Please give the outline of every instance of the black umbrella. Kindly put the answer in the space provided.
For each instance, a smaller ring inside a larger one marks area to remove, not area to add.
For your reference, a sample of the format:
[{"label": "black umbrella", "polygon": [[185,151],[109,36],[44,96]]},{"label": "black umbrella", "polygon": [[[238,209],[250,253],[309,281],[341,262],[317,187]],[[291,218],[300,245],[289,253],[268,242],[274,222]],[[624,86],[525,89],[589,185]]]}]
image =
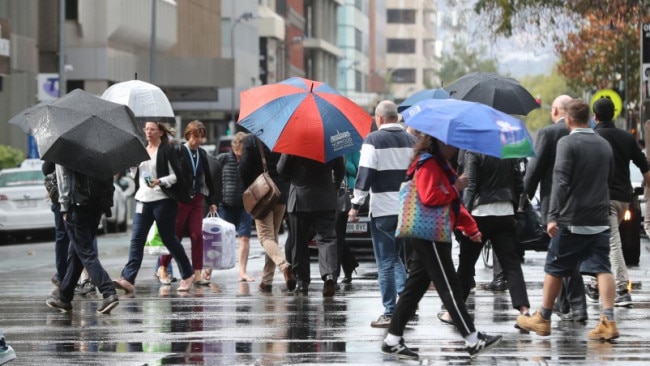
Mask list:
[{"label": "black umbrella", "polygon": [[107,101],[79,89],[77,89],[54,102],[26,114],[27,122],[36,140],[42,160],[50,161],[99,179],[107,179],[116,174],[149,158],[141,132],[138,127],[133,113],[128,106]]},{"label": "black umbrella", "polygon": [[49,100],[42,101],[34,106],[28,107],[12,117],[8,122],[8,123],[19,127],[24,133],[29,134],[31,133],[31,129],[26,119],[25,115],[28,113],[50,104],[57,99],[53,99]]},{"label": "black umbrella", "polygon": [[535,99],[517,80],[492,73],[486,73],[474,72],[461,77],[444,88],[448,91],[453,99],[476,102],[488,105],[507,114],[526,115],[532,110],[541,107]]}]

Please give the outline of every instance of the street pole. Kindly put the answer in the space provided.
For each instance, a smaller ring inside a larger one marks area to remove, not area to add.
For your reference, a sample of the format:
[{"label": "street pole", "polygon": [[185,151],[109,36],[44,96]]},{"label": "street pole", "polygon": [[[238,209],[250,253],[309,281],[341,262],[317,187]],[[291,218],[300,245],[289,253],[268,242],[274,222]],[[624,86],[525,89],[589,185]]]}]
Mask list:
[{"label": "street pole", "polygon": [[66,16],[65,17],[66,10],[66,0],[59,0],[59,51],[58,66],[59,70],[58,96],[61,97],[66,94],[65,61],[65,28]]},{"label": "street pole", "polygon": [[157,0],[152,0],[151,28],[150,49],[150,81],[152,84],[156,84],[156,75],[157,71],[156,56],[156,34],[157,10],[156,12],[157,4]]},{"label": "street pole", "polygon": [[231,120],[229,124],[230,131],[234,136],[234,129],[236,121],[235,116],[235,99],[236,95],[235,91],[236,85],[236,71],[235,48],[235,41],[234,32],[236,25],[242,21],[246,21],[254,18],[254,14],[251,12],[244,12],[236,19],[232,18],[230,37],[231,57],[233,61],[232,83],[231,96]]}]

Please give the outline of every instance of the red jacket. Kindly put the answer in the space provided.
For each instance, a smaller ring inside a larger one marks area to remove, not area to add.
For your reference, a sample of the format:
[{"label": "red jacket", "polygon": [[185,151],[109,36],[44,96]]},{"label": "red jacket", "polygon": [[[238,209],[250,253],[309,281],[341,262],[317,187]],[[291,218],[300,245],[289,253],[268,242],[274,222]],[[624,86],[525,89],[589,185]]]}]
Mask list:
[{"label": "red jacket", "polygon": [[[459,193],[454,185],[450,183],[442,168],[436,162],[434,158],[426,159],[417,171],[415,171],[420,158],[414,160],[407,170],[407,174],[411,176],[415,173],[414,180],[420,198],[425,205],[434,206],[450,204],[455,200],[460,200]],[[479,233],[478,227],[473,217],[460,202],[460,210],[458,216],[455,216],[453,210],[451,210],[452,220],[455,229],[460,229],[467,237],[473,237]],[[449,167],[454,175],[457,173],[450,167]]]}]

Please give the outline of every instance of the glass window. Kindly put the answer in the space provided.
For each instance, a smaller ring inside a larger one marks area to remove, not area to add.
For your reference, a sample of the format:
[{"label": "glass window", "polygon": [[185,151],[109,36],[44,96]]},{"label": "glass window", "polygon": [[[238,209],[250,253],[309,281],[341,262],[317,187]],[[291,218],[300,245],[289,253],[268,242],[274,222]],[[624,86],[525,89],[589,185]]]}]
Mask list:
[{"label": "glass window", "polygon": [[44,176],[41,170],[26,170],[20,171],[8,172],[4,174],[0,174],[0,187],[11,187],[26,186],[43,185]]},{"label": "glass window", "polygon": [[416,44],[415,39],[387,39],[387,53],[416,53]]},{"label": "glass window", "polygon": [[393,71],[391,75],[391,82],[397,84],[406,84],[415,83],[416,79],[416,69],[398,69]]},{"label": "glass window", "polygon": [[391,24],[416,24],[416,15],[417,13],[415,9],[387,9],[387,23]]}]

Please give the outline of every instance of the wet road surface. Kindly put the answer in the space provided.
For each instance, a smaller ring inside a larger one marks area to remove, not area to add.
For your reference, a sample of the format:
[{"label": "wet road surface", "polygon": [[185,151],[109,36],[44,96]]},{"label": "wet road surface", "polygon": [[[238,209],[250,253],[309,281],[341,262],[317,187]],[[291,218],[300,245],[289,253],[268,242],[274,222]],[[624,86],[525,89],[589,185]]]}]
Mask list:
[{"label": "wet road surface", "polygon": [[[237,282],[237,269],[213,272],[211,287],[193,287],[189,294],[177,293],[177,283],[160,287],[153,276],[155,258],[146,256],[136,284],[136,294],[131,297],[120,294],[120,305],[109,315],[95,314],[101,299],[99,295],[76,296],[71,314],[63,314],[47,307],[45,301],[52,289],[50,282],[54,263],[52,243],[32,243],[0,247],[0,272],[2,279],[0,305],[0,328],[18,355],[12,365],[184,365],[282,365],[291,364],[418,365],[603,365],[650,365],[650,285],[647,281],[650,261],[650,241],[642,240],[641,266],[629,269],[634,284],[632,308],[616,308],[616,315],[621,337],[612,343],[588,341],[587,332],[595,326],[599,308],[596,304],[589,304],[589,320],[586,325],[560,321],[554,315],[551,334],[548,338],[522,333],[513,327],[518,312],[510,308],[508,292],[491,292],[483,288],[491,279],[491,270],[477,263],[477,287],[468,303],[478,330],[503,335],[504,339],[498,348],[472,361],[462,349],[464,344],[458,332],[436,319],[441,303],[434,291],[429,291],[420,304],[417,320],[409,324],[404,336],[408,346],[419,348],[421,361],[399,361],[378,351],[386,331],[368,326],[383,312],[376,277],[376,265],[371,262],[362,262],[351,285],[341,285],[333,299],[323,299],[317,263],[312,263],[312,280],[308,297],[295,297],[287,293],[280,273],[276,274],[273,292],[268,295],[257,291],[263,264],[262,250],[256,239],[252,238],[248,273],[257,280],[250,283]],[[128,257],[129,234],[110,234],[99,238],[100,259],[111,276],[117,278]],[[538,308],[541,302],[544,253],[527,252],[524,267],[532,309]]]}]

